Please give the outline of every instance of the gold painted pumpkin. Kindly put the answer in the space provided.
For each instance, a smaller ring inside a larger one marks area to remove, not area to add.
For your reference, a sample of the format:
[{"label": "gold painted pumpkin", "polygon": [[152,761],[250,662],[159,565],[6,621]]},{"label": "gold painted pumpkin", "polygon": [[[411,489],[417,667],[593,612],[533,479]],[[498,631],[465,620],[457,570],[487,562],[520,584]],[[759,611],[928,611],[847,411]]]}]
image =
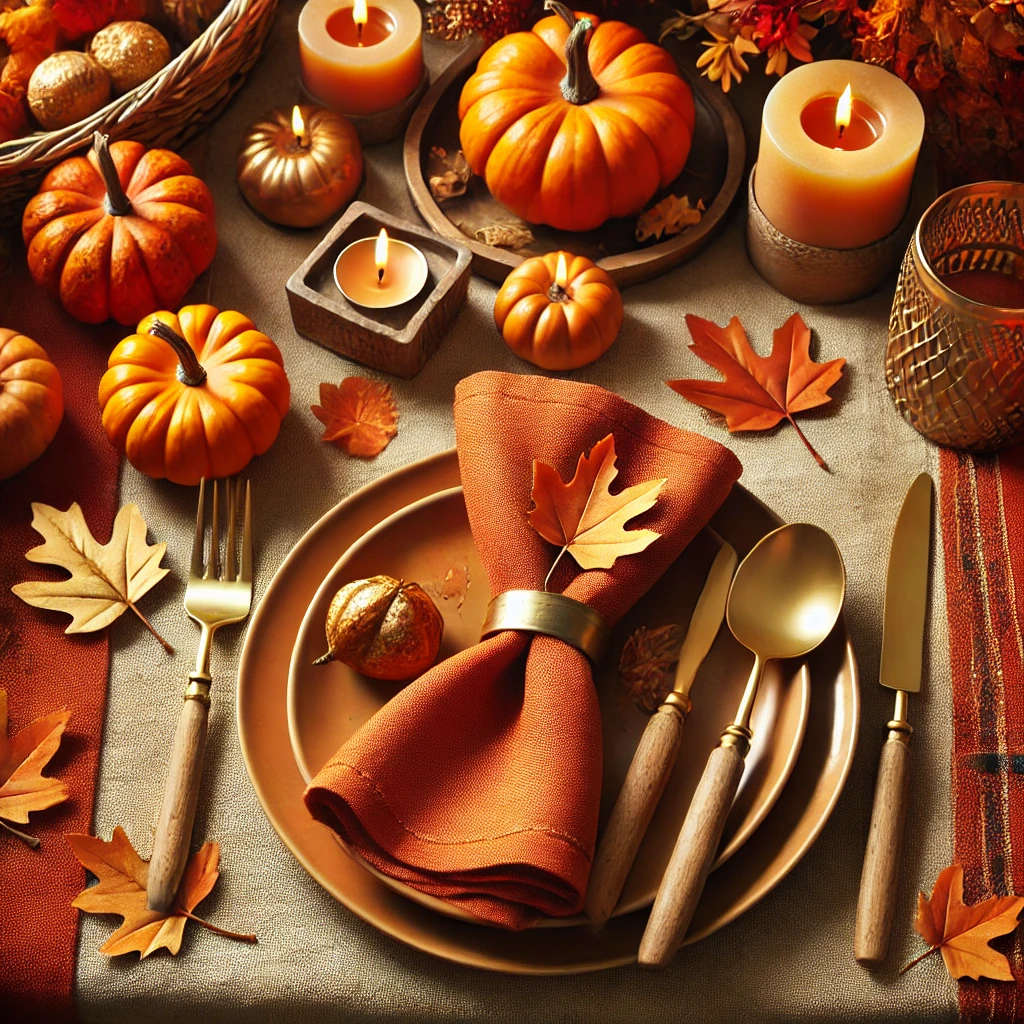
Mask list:
[{"label": "gold painted pumpkin", "polygon": [[610,218],[637,215],[656,191],[669,185],[681,172],[689,155],[695,122],[693,96],[669,52],[647,40],[641,30],[617,21],[602,22],[589,13],[576,15],[563,4],[548,0],[547,6],[558,14],[538,21],[531,32],[511,33],[487,49],[463,89],[459,105],[461,146],[474,174],[482,176],[496,199],[525,220],[581,232],[598,227]]},{"label": "gold painted pumpkin", "polygon": [[64,410],[62,380],[57,368],[49,359],[44,349],[32,340],[14,330],[0,328],[0,481],[9,478],[38,458],[52,441],[62,420]]},{"label": "gold painted pumpkin", "polygon": [[623,306],[620,292],[609,274],[585,257],[557,252],[527,259],[509,274],[498,293],[494,310],[495,322],[507,345],[516,355],[546,370],[558,371],[580,368],[598,359],[615,341],[623,321]]},{"label": "gold painted pumpkin", "polygon": [[430,668],[437,658],[443,634],[443,619],[432,599],[419,585],[381,575],[352,582],[340,588],[331,602],[326,621],[328,652],[313,664],[321,664],[337,660],[372,678],[395,681],[412,679]]},{"label": "gold painted pumpkin", "polygon": [[236,311],[220,311],[209,305],[184,306],[177,315],[163,310],[141,320],[136,333],[122,340],[112,351],[98,390],[103,426],[112,444],[140,471],[153,478],[166,478],[178,484],[195,485],[203,478],[228,477],[241,471],[255,455],[263,454],[275,440],[290,400],[290,387],[279,348],[246,317]]}]

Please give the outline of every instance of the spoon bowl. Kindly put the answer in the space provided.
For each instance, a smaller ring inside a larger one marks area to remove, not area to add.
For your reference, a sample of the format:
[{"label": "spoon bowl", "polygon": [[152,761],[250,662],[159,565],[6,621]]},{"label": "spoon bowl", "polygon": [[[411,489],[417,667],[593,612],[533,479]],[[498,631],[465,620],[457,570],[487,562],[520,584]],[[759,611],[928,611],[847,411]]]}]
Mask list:
[{"label": "spoon bowl", "polygon": [[832,630],[842,607],[845,593],[845,571],[838,548],[829,534],[812,524],[798,523],[783,526],[765,536],[750,552],[739,566],[733,581],[727,605],[727,624],[737,640],[763,660],[799,657],[818,646]]},{"label": "spoon bowl", "polygon": [[819,645],[831,632],[840,613],[845,595],[845,570],[837,545],[825,531],[806,523],[784,525],[761,539],[740,565],[732,581],[726,611],[727,624],[737,640],[755,654],[752,671],[733,722],[727,725],[705,768],[659,888],[641,943],[637,961],[644,967],[663,967],[670,961],[688,929],[721,838],[723,827],[740,782],[752,737],[751,714],[767,660],[800,657]]}]

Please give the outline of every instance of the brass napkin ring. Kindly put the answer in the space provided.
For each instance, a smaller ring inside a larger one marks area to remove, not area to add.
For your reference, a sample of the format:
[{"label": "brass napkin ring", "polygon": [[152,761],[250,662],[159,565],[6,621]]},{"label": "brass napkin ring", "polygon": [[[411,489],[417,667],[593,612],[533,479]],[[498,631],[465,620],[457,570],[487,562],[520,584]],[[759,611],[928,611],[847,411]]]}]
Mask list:
[{"label": "brass napkin ring", "polygon": [[595,664],[600,664],[608,644],[611,628],[601,615],[588,605],[561,594],[530,590],[509,590],[496,595],[489,604],[481,632],[481,638],[506,630],[521,630],[539,633],[557,638],[581,651]]}]

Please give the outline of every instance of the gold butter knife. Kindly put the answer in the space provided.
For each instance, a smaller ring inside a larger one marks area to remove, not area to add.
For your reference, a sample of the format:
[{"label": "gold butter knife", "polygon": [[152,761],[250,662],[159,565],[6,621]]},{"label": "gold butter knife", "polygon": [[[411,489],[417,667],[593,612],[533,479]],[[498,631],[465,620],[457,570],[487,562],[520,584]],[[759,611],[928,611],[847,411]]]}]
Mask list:
[{"label": "gold butter knife", "polygon": [[689,693],[699,667],[706,657],[723,621],[729,590],[737,562],[736,552],[729,543],[722,542],[692,615],[681,650],[673,689],[647,724],[598,846],[588,887],[585,910],[595,931],[606,924],[617,902],[649,823],[674,766],[680,746],[683,724],[691,708]]}]

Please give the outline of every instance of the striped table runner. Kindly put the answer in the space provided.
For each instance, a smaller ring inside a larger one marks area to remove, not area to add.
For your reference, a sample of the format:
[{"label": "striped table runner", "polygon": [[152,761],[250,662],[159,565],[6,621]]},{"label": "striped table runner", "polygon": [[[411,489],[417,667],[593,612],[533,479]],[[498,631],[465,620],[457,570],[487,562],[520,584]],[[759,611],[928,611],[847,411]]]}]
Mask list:
[{"label": "striped table runner", "polygon": [[[951,659],[954,722],[952,764],[954,859],[964,866],[965,901],[971,903],[992,895],[1024,894],[1024,604],[1024,446],[991,456],[974,456],[943,450],[940,457],[942,522]],[[992,944],[1009,957],[1017,983],[964,980],[960,986],[961,1018],[966,1021],[1024,1021],[1024,952],[1020,929]]]}]

